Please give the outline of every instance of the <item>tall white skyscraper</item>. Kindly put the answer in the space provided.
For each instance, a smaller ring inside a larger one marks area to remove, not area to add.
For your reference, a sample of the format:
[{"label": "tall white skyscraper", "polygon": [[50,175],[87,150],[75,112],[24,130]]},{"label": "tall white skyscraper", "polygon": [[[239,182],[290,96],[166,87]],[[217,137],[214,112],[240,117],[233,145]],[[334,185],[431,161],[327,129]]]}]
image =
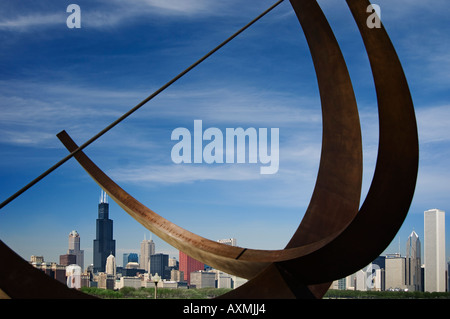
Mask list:
[{"label": "tall white skyscraper", "polygon": [[140,265],[141,269],[143,269],[148,272],[150,272],[150,256],[155,254],[155,244],[152,239],[148,240],[144,239],[141,243],[140,252]]},{"label": "tall white skyscraper", "polygon": [[446,269],[445,252],[445,212],[438,209],[432,209],[424,212],[424,267],[425,265],[424,282],[425,285],[424,290],[430,292],[445,292],[446,288],[445,285],[446,281],[445,274]]},{"label": "tall white skyscraper", "polygon": [[110,254],[110,256],[108,256],[105,267],[106,274],[115,276],[116,274],[116,264],[114,255]]}]

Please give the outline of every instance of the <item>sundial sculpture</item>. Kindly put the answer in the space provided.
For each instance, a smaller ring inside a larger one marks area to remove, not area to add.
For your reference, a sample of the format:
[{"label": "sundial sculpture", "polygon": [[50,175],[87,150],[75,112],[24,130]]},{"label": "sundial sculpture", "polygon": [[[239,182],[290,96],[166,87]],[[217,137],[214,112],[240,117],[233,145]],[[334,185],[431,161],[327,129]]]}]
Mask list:
[{"label": "sundial sculpture", "polygon": [[[362,145],[359,119],[356,101],[349,74],[341,51],[326,18],[316,0],[290,0],[307,39],[316,72],[322,106],[323,130],[321,159],[315,188],[306,212],[298,228],[284,249],[276,250],[262,250],[228,246],[199,236],[172,223],[140,203],[113,181],[92,162],[64,130],[57,135],[71,154],[108,195],[129,214],[153,233],[174,247],[196,259],[224,272],[248,279],[247,283],[219,298],[322,298],[333,281],[353,273],[370,263],[390,244],[406,217],[414,194],[418,169],[418,136],[413,104],[407,82],[401,65],[394,48],[383,26],[379,28],[369,28],[366,23],[369,0],[346,0],[357,24],[366,48],[372,70],[377,97],[379,116],[379,144],[377,161],[372,183],[363,203],[360,207],[362,176]],[[88,298],[89,296],[68,288],[35,269],[19,257],[1,242],[0,253],[17,266],[14,271],[4,263],[0,266],[0,289],[8,296],[14,298]],[[25,276],[28,284],[19,287],[13,279]],[[33,293],[31,287],[39,283],[48,287]]]}]

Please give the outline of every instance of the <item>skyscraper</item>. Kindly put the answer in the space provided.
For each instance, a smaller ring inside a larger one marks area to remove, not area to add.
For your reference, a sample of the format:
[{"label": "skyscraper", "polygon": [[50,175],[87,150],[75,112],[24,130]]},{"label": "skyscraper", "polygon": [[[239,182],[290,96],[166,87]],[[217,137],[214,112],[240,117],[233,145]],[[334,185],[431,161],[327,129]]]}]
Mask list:
[{"label": "skyscraper", "polygon": [[445,292],[446,288],[445,285],[446,281],[445,274],[446,269],[445,252],[445,212],[438,209],[432,209],[424,212],[424,266],[425,264],[424,281],[425,285],[424,290],[430,292]]},{"label": "skyscraper", "polygon": [[114,254],[113,256],[112,254],[108,256],[106,263],[106,274],[116,276],[116,264]]},{"label": "skyscraper", "polygon": [[93,254],[94,260],[94,267],[93,269],[94,273],[99,272],[104,272],[105,270],[106,262],[109,255],[115,255],[115,241],[113,238],[113,221],[109,217],[109,205],[107,199],[107,195],[102,189],[100,200],[98,207],[98,218],[96,221],[96,238],[94,241],[94,250]]},{"label": "skyscraper", "polygon": [[408,238],[407,242],[406,253],[406,284],[409,290],[416,291],[422,291],[421,282],[421,246],[419,238],[416,232],[414,230]]},{"label": "skyscraper", "polygon": [[151,255],[150,260],[150,272],[153,277],[156,273],[163,279],[170,279],[170,270],[168,266],[169,255],[158,253],[159,254],[155,254]]},{"label": "skyscraper", "polygon": [[406,258],[401,256],[398,254],[387,254],[385,261],[385,289],[403,289],[407,288],[406,283]]},{"label": "skyscraper", "polygon": [[82,271],[84,270],[84,251],[80,249],[80,235],[78,234],[76,230],[74,230],[70,232],[69,237],[68,254],[77,256],[76,257],[76,264],[81,267]]},{"label": "skyscraper", "polygon": [[183,272],[184,274],[184,279],[188,284],[189,286],[190,282],[190,276],[191,272],[197,271],[200,270],[204,270],[205,265],[201,262],[189,256],[181,251],[179,253],[179,270]]},{"label": "skyscraper", "polygon": [[152,239],[148,240],[144,239],[141,243],[140,252],[140,267],[146,271],[149,272],[150,268],[150,256],[154,254],[155,254],[155,244]]}]

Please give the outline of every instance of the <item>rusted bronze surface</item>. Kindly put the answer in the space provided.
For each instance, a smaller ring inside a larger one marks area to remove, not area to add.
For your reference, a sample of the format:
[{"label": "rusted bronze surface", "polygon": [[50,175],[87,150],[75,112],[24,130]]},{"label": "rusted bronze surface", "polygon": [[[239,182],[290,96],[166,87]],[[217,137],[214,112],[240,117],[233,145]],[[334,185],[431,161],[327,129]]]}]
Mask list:
[{"label": "rusted bronze surface", "polygon": [[3,292],[3,294],[0,293],[0,298],[26,299],[96,299],[77,290],[68,288],[66,285],[52,278],[40,270],[36,268],[23,259],[12,250],[2,241],[0,241],[0,256],[2,256],[2,261],[0,264],[0,288]]},{"label": "rusted bronze surface", "polygon": [[[408,212],[415,188],[418,169],[419,149],[416,123],[413,104],[407,82],[396,52],[384,28],[369,29],[366,24],[366,11],[370,3],[365,0],[346,0],[355,19],[365,44],[371,65],[377,94],[379,114],[380,137],[377,163],[371,187],[359,212],[345,230],[324,246],[309,254],[286,261],[277,262],[267,271],[238,289],[229,293],[225,298],[273,298],[276,287],[266,280],[271,276],[282,276],[295,298],[321,298],[328,288],[326,282],[342,278],[359,270],[374,260],[389,245],[401,226]],[[298,14],[304,3],[316,1],[290,0]],[[299,14],[300,23],[303,20]],[[264,287],[264,292],[259,288]]]},{"label": "rusted bronze surface", "polygon": [[[372,184],[365,200],[359,211],[362,173],[362,149],[358,114],[351,82],[342,54],[331,29],[316,0],[290,0],[306,36],[317,76],[321,99],[323,123],[322,154],[315,188],[308,208],[297,230],[284,250],[258,250],[224,245],[189,232],[158,215],[123,190],[103,172],[81,150],[74,157],[97,183],[129,214],[153,233],[173,246],[196,259],[230,274],[249,279],[248,283],[226,294],[221,298],[321,298],[332,281],[353,273],[373,261],[387,246],[398,231],[409,209],[415,187],[418,165],[418,139],[413,105],[407,83],[399,60],[384,28],[369,29],[366,24],[368,0],[347,0],[348,5],[360,30],[370,61],[377,93],[380,123],[379,153]],[[79,147],[64,130],[57,136],[71,153]]]}]

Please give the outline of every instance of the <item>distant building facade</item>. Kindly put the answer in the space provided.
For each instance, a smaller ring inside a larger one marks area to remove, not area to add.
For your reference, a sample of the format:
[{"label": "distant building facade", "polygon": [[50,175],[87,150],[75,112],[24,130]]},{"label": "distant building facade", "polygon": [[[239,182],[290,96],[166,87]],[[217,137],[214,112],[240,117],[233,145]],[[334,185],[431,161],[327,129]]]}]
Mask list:
[{"label": "distant building facade", "polygon": [[209,272],[201,270],[191,272],[190,277],[190,284],[191,286],[195,286],[197,288],[209,288],[207,287],[215,288],[216,286],[216,273],[214,272]]},{"label": "distant building facade", "polygon": [[137,253],[124,253],[123,256],[123,267],[127,267],[125,266],[130,262],[134,262],[138,263],[139,261],[139,257]]},{"label": "distant building facade", "polygon": [[155,254],[155,244],[152,239],[148,240],[144,239],[141,243],[140,250],[140,259],[139,264],[140,262],[140,268],[145,270],[147,272],[151,271],[150,270],[150,256],[154,254]]},{"label": "distant building facade", "polygon": [[168,266],[169,255],[158,253],[159,254],[154,254],[150,256],[150,271],[149,273],[153,276],[157,273],[161,278],[162,279],[170,279],[170,270]]},{"label": "distant building facade", "polygon": [[424,212],[424,263],[425,267],[424,272],[424,283],[425,285],[424,290],[428,292],[446,292],[446,271],[445,248],[445,212],[438,209],[432,209]]},{"label": "distant building facade", "polygon": [[228,239],[221,239],[217,240],[217,242],[228,245],[233,246],[237,246],[237,242],[235,238],[230,238]]},{"label": "distant building facade", "polygon": [[407,242],[406,253],[406,284],[409,291],[422,291],[421,260],[421,245],[419,237],[415,231],[413,231],[408,238]]},{"label": "distant building facade", "polygon": [[66,284],[66,266],[64,266],[57,264],[53,262],[49,263],[44,262],[40,263],[36,262],[32,262],[32,264],[35,268],[39,269],[45,273],[45,274],[54,279],[64,284]]},{"label": "distant building facade", "polygon": [[401,256],[398,254],[389,254],[385,260],[385,286],[387,290],[394,289],[398,289],[403,290],[407,289],[406,280],[406,258]]},{"label": "distant building facade", "polygon": [[32,255],[30,259],[30,262],[33,263],[40,264],[44,262],[44,258],[45,257],[41,256]]},{"label": "distant building facade", "polygon": [[64,255],[60,255],[60,259],[59,264],[63,266],[67,266],[76,264],[76,255],[70,254],[66,254]]},{"label": "distant building facade", "polygon": [[112,255],[112,254],[108,256],[106,263],[106,270],[105,268],[106,274],[116,276],[116,263],[114,255]]},{"label": "distant building facade", "polygon": [[80,241],[80,236],[76,230],[74,230],[70,232],[69,237],[69,244],[67,254],[74,255],[76,256],[76,259],[75,264],[76,264],[81,267],[82,270],[84,270],[84,250],[81,250]]},{"label": "distant building facade", "polygon": [[108,289],[113,290],[115,287],[115,277],[112,275],[102,272],[98,274],[97,279],[97,287],[101,289]]},{"label": "distant building facade", "polygon": [[171,281],[180,282],[184,282],[184,273],[182,271],[175,269],[171,269],[171,275],[170,279]]},{"label": "distant building facade", "polygon": [[184,253],[184,252],[180,251],[179,254],[179,270],[183,272],[184,274],[184,281],[186,281],[190,286],[190,276],[192,272],[200,270],[204,270],[205,265],[201,262],[191,257]]}]

